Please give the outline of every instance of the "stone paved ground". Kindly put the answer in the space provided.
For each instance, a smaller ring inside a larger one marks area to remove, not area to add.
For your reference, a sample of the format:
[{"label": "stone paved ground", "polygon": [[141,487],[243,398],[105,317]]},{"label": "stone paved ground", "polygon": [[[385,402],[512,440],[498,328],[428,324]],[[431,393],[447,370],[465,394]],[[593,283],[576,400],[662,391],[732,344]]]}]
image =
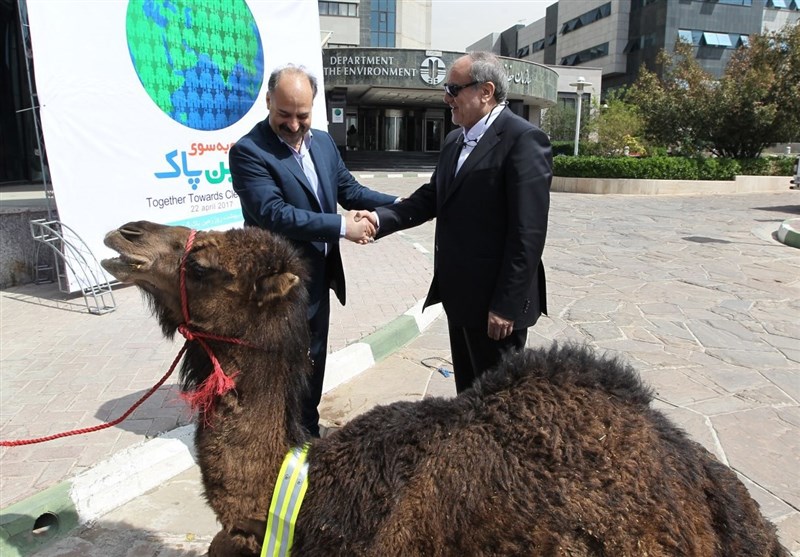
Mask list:
[{"label": "stone paved ground", "polygon": [[[633,365],[656,390],[656,405],[739,475],[768,518],[777,524],[783,541],[796,555],[800,555],[800,250],[781,244],[772,236],[782,221],[800,213],[797,194],[787,193],[718,196],[600,196],[554,193],[544,262],[547,270],[549,314],[532,329],[528,346],[547,346],[553,341],[575,340],[621,356]],[[364,374],[350,387],[343,385],[326,398],[321,412],[341,424],[355,415],[394,397],[406,399],[428,394],[450,394],[454,388],[419,363],[425,356],[449,357],[444,325],[423,334],[420,341]],[[430,241],[420,233],[416,240],[429,247]]]},{"label": "stone paved ground", "polygon": [[[553,193],[548,243],[544,259],[548,274],[550,316],[541,319],[528,339],[532,347],[572,338],[620,355],[636,367],[658,393],[656,405],[739,474],[768,517],[778,525],[783,542],[800,556],[800,341],[800,251],[777,242],[771,236],[782,221],[800,214],[796,192],[718,196],[599,196]],[[39,555],[201,555],[217,525],[201,497],[195,468],[110,514],[88,529]],[[322,416],[334,426],[378,403],[452,393],[452,382],[419,363],[424,357],[449,357],[443,318],[408,346],[324,397]],[[366,248],[368,272],[355,265],[348,266],[348,279],[363,272],[366,284],[379,280],[388,292],[420,273],[422,296],[430,273],[431,225],[424,225],[389,244],[390,237]],[[378,188],[405,194],[422,181],[413,179],[364,179]],[[368,296],[351,308],[361,320],[369,318],[380,304]],[[380,271],[380,251],[404,250],[390,256],[392,271],[378,279],[367,276]],[[52,460],[75,458],[51,447]],[[3,339],[3,391],[5,387],[7,343]],[[6,437],[6,400],[4,392],[2,432]],[[4,483],[9,452],[1,453]],[[420,268],[410,264],[420,256]],[[65,394],[54,393],[48,402]]]},{"label": "stone paved ground", "polygon": [[[65,296],[53,285],[31,285],[0,290],[0,440],[29,439],[101,424],[119,417],[167,372],[183,341],[166,342],[136,288],[122,286],[114,290],[118,310],[101,316],[88,314],[83,297]],[[179,397],[175,381],[171,378],[129,418],[114,428],[35,445],[0,449],[0,509],[24,499],[81,472],[125,448],[189,422],[191,418]],[[360,246],[344,241],[341,245],[346,272],[348,303],[342,308],[333,296],[329,352],[335,352],[368,335],[404,313],[426,294],[432,272],[432,260],[399,235],[382,241],[380,250],[374,245]],[[373,186],[400,195],[401,188],[397,179],[383,178]]]}]

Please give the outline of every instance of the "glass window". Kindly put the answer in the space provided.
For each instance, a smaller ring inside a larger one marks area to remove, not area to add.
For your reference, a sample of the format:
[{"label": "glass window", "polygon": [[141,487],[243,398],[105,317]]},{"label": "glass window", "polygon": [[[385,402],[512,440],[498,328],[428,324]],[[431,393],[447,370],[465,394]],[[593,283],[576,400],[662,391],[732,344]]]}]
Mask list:
[{"label": "glass window", "polygon": [[328,15],[328,2],[324,2],[320,1],[319,4],[319,14],[322,15]]},{"label": "glass window", "polygon": [[728,34],[721,33],[707,32],[703,32],[703,40],[707,46],[711,46],[728,47],[732,47],[733,44]]},{"label": "glass window", "polygon": [[372,0],[370,14],[370,25],[372,33],[370,46],[391,47],[395,46],[396,14],[396,0]]},{"label": "glass window", "polygon": [[690,30],[679,30],[678,32],[678,36],[681,41],[686,43],[693,44],[692,31]]},{"label": "glass window", "polygon": [[351,17],[358,17],[357,10],[357,5],[355,4],[348,4],[348,13],[347,15]]},{"label": "glass window", "polygon": [[604,43],[562,58],[561,65],[572,66],[593,60],[608,55],[609,43]]},{"label": "glass window", "polygon": [[339,3],[338,6],[338,15],[341,16],[347,16],[348,6],[347,4],[343,3]]},{"label": "glass window", "polygon": [[590,24],[610,15],[611,11],[611,4],[610,2],[591,10],[575,18],[568,20],[562,25],[561,34],[565,34],[581,28],[582,26]]},{"label": "glass window", "polygon": [[625,53],[630,53],[639,50],[640,44],[640,38],[636,37],[638,38],[633,38],[629,40],[625,47],[623,51]]}]

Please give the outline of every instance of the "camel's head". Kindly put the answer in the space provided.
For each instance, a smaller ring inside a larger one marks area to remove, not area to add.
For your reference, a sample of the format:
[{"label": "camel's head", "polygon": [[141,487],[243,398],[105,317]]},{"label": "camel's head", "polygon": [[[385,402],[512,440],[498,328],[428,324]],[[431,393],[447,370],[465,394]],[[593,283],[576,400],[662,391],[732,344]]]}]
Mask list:
[{"label": "camel's head", "polygon": [[185,276],[185,292],[191,326],[218,335],[259,342],[259,332],[267,321],[282,320],[290,313],[298,311],[305,315],[305,290],[300,283],[307,273],[296,251],[288,242],[268,232],[254,228],[197,232],[187,252],[191,229],[178,226],[167,226],[145,221],[127,223],[106,235],[104,244],[121,254],[117,258],[102,260],[102,266],[121,282],[135,284],[147,295],[166,335],[170,337],[185,320],[182,308],[181,268]]}]

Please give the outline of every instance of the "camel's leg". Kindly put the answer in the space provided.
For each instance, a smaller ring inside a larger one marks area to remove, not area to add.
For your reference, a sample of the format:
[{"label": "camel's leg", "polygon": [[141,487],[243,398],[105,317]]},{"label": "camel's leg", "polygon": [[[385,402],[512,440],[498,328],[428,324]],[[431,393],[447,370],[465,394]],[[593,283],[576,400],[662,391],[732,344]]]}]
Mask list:
[{"label": "camel's leg", "polygon": [[208,553],[208,557],[258,557],[259,552],[244,547],[236,541],[242,541],[232,537],[226,530],[221,530],[214,537],[209,547]]}]

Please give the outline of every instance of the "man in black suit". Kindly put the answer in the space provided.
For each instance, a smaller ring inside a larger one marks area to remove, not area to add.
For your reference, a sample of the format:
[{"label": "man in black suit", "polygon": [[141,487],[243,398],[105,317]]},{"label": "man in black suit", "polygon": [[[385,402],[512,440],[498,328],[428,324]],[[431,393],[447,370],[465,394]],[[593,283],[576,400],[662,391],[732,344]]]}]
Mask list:
[{"label": "man in black suit", "polygon": [[400,203],[360,214],[378,227],[378,238],[399,230],[415,226],[436,217],[434,275],[425,306],[442,301],[447,317],[457,392],[469,388],[477,377],[496,364],[504,351],[523,349],[527,339],[527,331],[546,310],[545,275],[541,260],[547,231],[550,187],[552,176],[552,153],[548,137],[532,124],[516,115],[506,107],[507,77],[499,58],[489,53],[474,52],[459,58],[449,70],[444,99],[452,111],[452,121],[462,127],[447,136],[436,168],[430,181]]},{"label": "man in black suit", "polygon": [[339,246],[340,237],[359,243],[370,242],[375,231],[373,225],[365,219],[356,220],[356,213],[337,215],[337,202],[346,209],[370,209],[395,202],[395,197],[373,191],[359,184],[346,168],[332,138],[324,131],[311,128],[312,104],[318,90],[317,80],[301,66],[288,65],[274,70],[269,79],[266,99],[269,115],[234,145],[228,156],[234,188],[240,199],[245,225],[261,227],[285,236],[297,246],[309,265],[309,321],[313,367],[309,393],[302,402],[302,423],[312,436],[319,436],[319,416],[317,407],[321,398],[326,360],[330,310],[329,289],[334,290],[341,304],[345,305],[345,278]]}]

